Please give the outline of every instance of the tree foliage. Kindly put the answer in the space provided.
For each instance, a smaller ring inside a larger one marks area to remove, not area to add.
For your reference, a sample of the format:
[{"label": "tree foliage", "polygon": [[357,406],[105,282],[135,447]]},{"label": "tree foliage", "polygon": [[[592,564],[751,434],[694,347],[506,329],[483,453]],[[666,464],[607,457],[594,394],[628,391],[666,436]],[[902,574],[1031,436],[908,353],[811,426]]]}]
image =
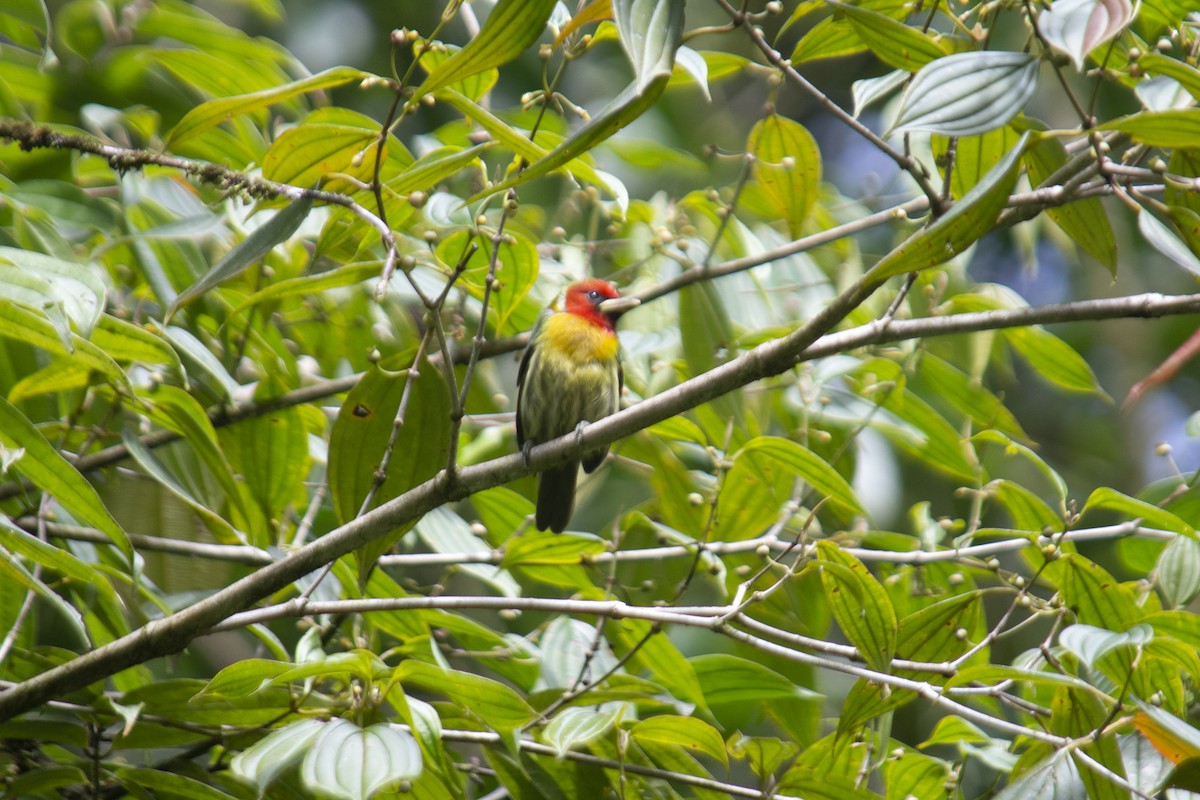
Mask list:
[{"label": "tree foliage", "polygon": [[[1200,271],[1200,35],[1184,0],[1011,2],[637,0],[449,2],[438,16],[419,2],[388,4],[387,56],[313,70],[283,45],[287,22],[275,0],[13,2],[0,9],[0,532],[0,780],[11,797],[694,797],[1145,797],[1196,789],[1200,735],[1189,721],[1200,679],[1200,624],[1187,608],[1200,591],[1200,492],[1162,444],[1159,480],[1138,473],[1156,443],[1109,399],[1143,375],[1131,401],[1168,382],[1195,347],[1190,341],[1147,376],[1188,331],[1146,318],[1196,313],[1200,295],[1180,293]],[[611,278],[643,303],[622,320],[626,408],[574,435],[516,454],[511,419],[516,357],[542,307],[584,274]],[[531,526],[535,473],[611,443],[609,465],[583,481],[570,532],[540,534]]]}]

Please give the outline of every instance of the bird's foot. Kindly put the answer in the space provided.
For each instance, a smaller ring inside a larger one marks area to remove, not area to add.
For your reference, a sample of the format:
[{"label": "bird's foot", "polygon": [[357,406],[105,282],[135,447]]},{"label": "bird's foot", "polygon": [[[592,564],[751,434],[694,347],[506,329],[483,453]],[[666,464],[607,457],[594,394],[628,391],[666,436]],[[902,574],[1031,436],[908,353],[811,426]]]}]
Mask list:
[{"label": "bird's foot", "polygon": [[521,447],[521,454],[524,467],[528,468],[529,466],[530,454],[533,447],[533,443],[531,440],[527,440]]},{"label": "bird's foot", "polygon": [[582,446],[583,440],[583,432],[590,423],[588,420],[581,420],[575,428],[575,444],[578,446]]}]

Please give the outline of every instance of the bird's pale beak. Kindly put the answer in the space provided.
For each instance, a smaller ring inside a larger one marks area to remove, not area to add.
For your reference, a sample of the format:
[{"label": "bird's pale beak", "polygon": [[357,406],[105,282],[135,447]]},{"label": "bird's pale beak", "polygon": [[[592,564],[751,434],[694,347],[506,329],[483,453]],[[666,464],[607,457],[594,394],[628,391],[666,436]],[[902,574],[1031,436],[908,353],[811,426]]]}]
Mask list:
[{"label": "bird's pale beak", "polygon": [[638,306],[641,302],[638,297],[625,297],[609,298],[602,301],[597,307],[599,311],[603,314],[614,318]]}]

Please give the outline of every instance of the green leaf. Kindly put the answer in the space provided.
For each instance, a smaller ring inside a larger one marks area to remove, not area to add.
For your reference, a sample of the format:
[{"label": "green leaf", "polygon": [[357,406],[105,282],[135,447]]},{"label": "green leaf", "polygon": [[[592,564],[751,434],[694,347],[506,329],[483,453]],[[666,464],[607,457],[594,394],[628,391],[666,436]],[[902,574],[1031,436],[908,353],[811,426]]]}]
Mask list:
[{"label": "green leaf", "polygon": [[[683,24],[683,0],[615,0],[613,13],[619,17],[618,7],[623,7],[628,14],[630,38],[621,38],[634,63],[636,79],[597,114],[545,157],[531,164],[526,170],[475,194],[466,202],[471,203],[542,176],[564,165],[593,148],[639,117],[652,106],[669,82],[674,63],[674,54],[681,40]],[[639,20],[654,20],[655,29],[639,29]]]},{"label": "green leaf", "polygon": [[241,273],[251,264],[264,256],[278,244],[288,239],[304,221],[312,207],[314,201],[307,196],[294,201],[254,230],[233,248],[199,280],[177,296],[168,309],[164,319],[164,323],[182,307],[221,283]]},{"label": "green leaf", "polygon": [[930,62],[948,55],[949,51],[936,40],[899,20],[871,9],[838,2],[829,2],[833,6],[846,16],[863,41],[877,58],[894,68],[914,72]]},{"label": "green leaf", "polygon": [[546,627],[540,643],[540,672],[538,685],[551,689],[569,689],[582,679],[592,684],[616,666],[616,660],[606,642],[601,638],[597,646],[596,628],[584,621],[565,616],[556,616]]},{"label": "green leaf", "polygon": [[689,661],[694,669],[702,692],[709,705],[755,703],[794,699],[798,697],[811,697],[812,693],[771,669],[755,661],[724,653],[711,653],[692,657]]},{"label": "green leaf", "polygon": [[32,769],[10,780],[6,787],[13,797],[52,797],[57,794],[63,793],[54,791],[74,786],[87,785],[90,779],[78,766],[51,766]]},{"label": "green leaf", "polygon": [[389,668],[373,653],[362,649],[325,655],[319,648],[319,637],[312,636],[302,640],[297,650],[297,660],[302,663],[292,665],[272,679],[271,684],[279,686],[315,678],[325,681],[335,681],[346,684],[356,681],[365,683],[387,678]]},{"label": "green leaf", "polygon": [[48,543],[22,529],[7,517],[0,515],[0,542],[9,554],[27,558],[73,582],[92,587],[115,603],[119,601],[111,583],[101,572],[64,549]]},{"label": "green leaf", "polygon": [[510,541],[512,535],[534,512],[534,505],[532,501],[512,489],[501,486],[473,494],[470,501],[489,534],[489,541]]},{"label": "green leaf", "polygon": [[[478,124],[500,143],[530,163],[536,163],[547,157],[550,151],[529,139],[526,135],[513,128],[481,106],[470,101],[467,97],[451,89],[442,89],[437,95],[440,102],[445,102]],[[568,160],[543,171],[548,172],[561,167],[576,179],[589,182],[612,194],[611,182],[583,159]]]},{"label": "green leaf", "polygon": [[376,724],[364,729],[344,719],[334,719],[327,722],[313,740],[301,766],[301,778],[306,788],[315,793],[341,800],[367,800],[383,789],[403,781],[417,778],[422,773],[422,758],[418,744],[412,735],[398,726],[385,723]]},{"label": "green leaf", "polygon": [[[920,798],[941,796],[951,778],[950,763],[906,749],[896,757],[889,758],[884,766],[885,781],[888,788],[888,800],[910,797]],[[941,721],[953,718],[945,717]]]},{"label": "green leaf", "polygon": [[92,371],[85,365],[69,358],[54,357],[41,369],[26,375],[14,384],[8,394],[9,401],[14,404],[19,404],[27,399],[53,393],[66,392],[85,388],[91,383]]},{"label": "green leaf", "polygon": [[385,182],[386,187],[399,195],[407,196],[411,192],[419,190],[428,193],[440,182],[455,174],[470,164],[477,162],[484,151],[493,146],[493,142],[486,142],[469,148],[449,147],[442,147],[425,154],[415,161],[407,168]]},{"label": "green leaf", "polygon": [[[487,559],[492,556],[492,549],[485,541],[474,535],[471,528],[464,519],[446,507],[432,509],[416,523],[416,532],[429,548],[435,552],[479,554]],[[457,566],[459,571],[472,575],[508,597],[520,597],[521,588],[508,571],[489,563],[464,563]]]},{"label": "green leaf", "polygon": [[17,469],[35,485],[55,498],[65,509],[82,522],[103,532],[129,560],[133,559],[133,548],[126,534],[109,513],[91,484],[42,435],[26,416],[0,396],[0,443],[7,447],[24,449],[24,455],[16,464]]},{"label": "green leaf", "polygon": [[638,723],[629,732],[635,741],[646,741],[679,746],[707,755],[728,767],[728,756],[723,738],[713,726],[697,718],[671,715],[653,716]]},{"label": "green leaf", "polygon": [[1139,519],[1145,525],[1175,532],[1193,539],[1197,539],[1197,533],[1193,526],[1177,515],[1154,504],[1133,498],[1108,487],[1098,487],[1088,498],[1082,510],[1081,515],[1097,509],[1104,509],[1117,512],[1131,519]]},{"label": "green leaf", "polygon": [[1200,69],[1160,53],[1151,51],[1143,53],[1137,62],[1139,67],[1143,70],[1163,76],[1172,78],[1185,88],[1194,98],[1200,101]]},{"label": "green leaf", "polygon": [[[1109,712],[1093,693],[1069,687],[1065,687],[1056,691],[1051,707],[1050,731],[1059,735],[1075,737],[1089,737],[1109,721]],[[1104,737],[1081,746],[1080,750],[1117,776],[1125,778],[1125,772],[1115,734],[1109,733]],[[1086,764],[1077,762],[1079,777],[1086,789],[1086,797],[1098,800],[1125,798],[1129,796],[1128,791],[1119,788],[1106,776],[1100,775]]]},{"label": "green leaf", "polygon": [[75,364],[99,373],[125,391],[130,390],[128,377],[118,364],[95,344],[69,331],[65,318],[54,322],[44,313],[12,300],[0,296],[0,336],[29,344],[53,354],[65,357]]},{"label": "green leaf", "polygon": [[[220,442],[232,468],[241,478],[251,500],[257,504],[264,519],[279,524],[283,521],[286,510],[297,495],[297,489],[308,476],[310,465],[307,429],[299,408],[278,408],[234,426],[224,427],[219,433]],[[252,531],[251,544],[267,546],[275,542],[269,531],[259,531],[256,537]],[[259,402],[270,403],[271,397],[258,397]]]},{"label": "green leaf", "polygon": [[858,393],[887,411],[889,415],[874,414],[867,422],[886,436],[897,447],[922,463],[959,480],[971,481],[976,477],[976,465],[972,446],[955,427],[931,406],[907,388],[899,364],[877,357],[855,368],[854,381]]},{"label": "green leaf", "polygon": [[[858,30],[844,14],[836,14],[831,18],[821,20],[799,40],[791,56],[792,64],[800,64],[807,61],[846,56],[866,51],[868,47],[859,34]],[[901,20],[907,17],[911,9],[904,4],[903,0],[865,0],[855,5],[881,13],[893,19]],[[818,8],[825,8],[824,3],[807,4],[802,2],[793,14],[789,24],[801,16]]]},{"label": "green leaf", "polygon": [[210,698],[235,698],[252,694],[273,684],[276,678],[294,667],[294,664],[274,660],[255,658],[246,658],[221,669],[191,701],[202,702]]},{"label": "green leaf", "polygon": [[71,262],[40,253],[0,245],[0,295],[39,308],[56,305],[75,325],[81,336],[89,338],[101,316],[107,299],[107,285],[96,265]]},{"label": "green leaf", "polygon": [[180,354],[182,359],[187,365],[189,375],[222,401],[231,402],[240,389],[240,385],[229,373],[221,362],[196,336],[186,329],[178,326],[167,326],[164,330],[166,338]]},{"label": "green leaf", "polygon": [[91,336],[92,342],[115,360],[167,366],[172,375],[176,376],[186,388],[187,378],[178,354],[164,337],[148,329],[107,314],[102,314]]},{"label": "green leaf", "polygon": [[877,800],[878,795],[859,785],[852,779],[846,777],[825,775],[819,771],[794,769],[789,771],[779,783],[778,791],[785,795],[802,797],[806,800]]},{"label": "green leaf", "polygon": [[1005,205],[1019,173],[1020,158],[1031,135],[1025,133],[1012,150],[994,167],[959,201],[946,213],[883,257],[868,273],[867,278],[880,283],[890,277],[939,265],[960,253],[990,230]]},{"label": "green leaf", "polygon": [[[702,282],[683,287],[679,290],[679,321],[683,354],[689,373],[694,376],[702,374],[736,355],[736,339],[723,298],[717,284],[710,282]],[[723,409],[731,415],[736,411],[736,405],[728,404]]]},{"label": "green leaf", "polygon": [[27,49],[38,50],[49,43],[50,17],[44,0],[13,0],[0,9],[0,33],[14,43]]},{"label": "green leaf", "polygon": [[541,739],[555,749],[556,754],[560,757],[573,748],[587,743],[605,735],[615,726],[626,710],[626,705],[622,703],[607,703],[594,707],[568,707],[559,711],[542,732]]},{"label": "green leaf", "polygon": [[354,184],[338,179],[337,175],[347,175],[365,183],[372,179],[375,163],[375,151],[380,132],[359,127],[306,121],[281,133],[268,149],[263,161],[263,178],[305,188],[320,188],[330,191],[343,191],[353,188]]},{"label": "green leaf", "polygon": [[[959,200],[986,175],[1017,142],[1019,135],[1009,124],[978,135],[957,138],[953,154],[954,160],[950,177],[951,195]],[[932,139],[932,148],[936,160],[945,159],[948,153],[949,137],[935,135]]]},{"label": "green leaf", "polygon": [[[59,558],[46,551],[58,549],[32,538],[4,516],[0,516],[0,551],[0,577],[14,585],[32,591],[52,606],[68,623],[81,641],[92,643],[81,613],[52,590],[23,564],[18,556],[23,555],[43,564],[49,562],[50,566],[66,574],[70,574],[67,570],[78,573],[73,557],[65,553]],[[108,594],[113,595],[112,590],[105,580],[98,577],[95,586],[109,590]],[[31,539],[41,547],[32,544]]]},{"label": "green leaf", "polygon": [[1022,356],[1038,375],[1053,385],[1069,391],[1096,395],[1107,397],[1087,362],[1065,342],[1039,326],[1018,327],[1003,330],[1004,337],[1011,347]]},{"label": "green leaf", "polygon": [[700,90],[708,102],[712,100],[709,87],[708,64],[704,56],[689,47],[681,45],[676,52],[676,59],[671,79],[668,84],[669,89],[681,83],[694,83]]},{"label": "green leaf", "polygon": [[[358,516],[390,437],[408,376],[408,371],[393,371],[376,364],[348,394],[330,434],[329,483],[336,516],[343,523]],[[395,451],[405,455],[393,461],[387,477],[376,493],[374,506],[395,497],[429,477],[442,465],[448,452],[449,397],[440,373],[425,361],[413,381],[410,402]]]},{"label": "green leaf", "polygon": [[132,431],[127,430],[123,433],[122,441],[133,460],[148,475],[185,503],[203,519],[218,541],[225,543],[244,543],[245,537],[207,504],[196,497],[176,479],[154,454],[152,450],[143,445],[137,436],[133,435]]},{"label": "green leaf", "polygon": [[395,671],[396,678],[402,682],[406,688],[410,686],[447,696],[463,711],[477,717],[494,730],[505,733],[525,725],[536,718],[537,714],[516,691],[502,683],[469,673],[441,668],[418,661],[406,660]]},{"label": "green leaf", "polygon": [[1182,608],[1200,593],[1200,545],[1194,539],[1183,536],[1175,536],[1163,550],[1159,557],[1155,571],[1158,585],[1168,606],[1172,608]]},{"label": "green leaf", "polygon": [[318,294],[329,289],[355,285],[380,273],[383,263],[378,260],[371,261],[347,264],[324,272],[275,281],[261,290],[249,296],[230,313],[233,316],[252,306],[265,302],[299,295],[304,296]]},{"label": "green leaf", "polygon": [[322,720],[310,718],[298,721],[271,732],[252,746],[232,758],[230,765],[231,773],[243,781],[253,784],[262,796],[277,776],[299,762],[311,748],[313,742],[327,724]]},{"label": "green leaf", "polygon": [[804,127],[790,119],[776,114],[771,114],[758,121],[751,130],[746,149],[755,156],[752,168],[754,176],[783,221],[787,224],[791,237],[798,238],[801,234],[802,227],[820,190],[821,172],[821,156],[814,138]]},{"label": "green leaf", "polygon": [[[250,515],[224,453],[220,449],[215,428],[198,401],[180,388],[160,383],[151,390],[138,392],[139,399],[146,403],[145,414],[151,421],[179,434],[186,442],[216,481],[234,510],[234,518],[249,521]],[[153,477],[158,477],[153,466],[156,459],[141,458],[145,463],[152,466],[147,470]],[[236,536],[225,543],[242,543],[241,536]],[[165,485],[170,489],[173,479]],[[222,528],[219,522],[216,531]]]},{"label": "green leaf", "polygon": [[987,489],[995,501],[1006,510],[1012,521],[1012,526],[1018,530],[1033,533],[1039,533],[1048,527],[1052,529],[1063,525],[1061,513],[1056,512],[1042,499],[1023,485],[1003,479],[994,479],[987,484]]},{"label": "green leaf", "polygon": [[502,565],[507,568],[553,565],[585,565],[590,563],[590,557],[603,553],[607,548],[605,541],[598,538],[568,533],[558,534],[543,532],[534,532],[510,539],[505,547]]},{"label": "green leaf", "polygon": [[179,773],[146,768],[128,767],[119,767],[115,772],[120,783],[127,787],[137,787],[138,791],[151,790],[156,797],[175,798],[182,800],[232,800],[233,796],[195,779]]},{"label": "green leaf", "polygon": [[1174,224],[1174,228],[1193,255],[1200,255],[1200,214],[1185,205],[1169,205],[1167,211],[1169,217]]},{"label": "green leaf", "polygon": [[[506,240],[499,245],[497,264],[489,300],[489,316],[498,335],[512,335],[528,329],[533,325],[540,310],[531,304],[523,309],[523,303],[538,277],[540,261],[536,245],[524,234],[514,233],[511,240]],[[438,258],[451,269],[457,267],[468,252],[468,242],[474,240],[478,247],[467,260],[460,281],[476,299],[482,300],[487,290],[487,279],[494,243],[486,236],[473,236],[466,231],[459,231],[442,240],[437,247]]]},{"label": "green leaf", "polygon": [[513,60],[537,41],[555,4],[555,0],[500,0],[491,12],[480,31],[467,46],[433,68],[423,83],[416,89],[410,102],[418,101],[422,96]]},{"label": "green leaf", "polygon": [[[1117,247],[1112,229],[1103,206],[1098,198],[1086,198],[1064,205],[1047,208],[1046,213],[1070,238],[1074,243],[1102,264],[1115,278],[1117,266]],[[1066,163],[1067,153],[1064,145],[1056,137],[1046,137],[1029,148],[1025,156],[1025,161],[1031,185],[1038,188],[1058,169]]]},{"label": "green leaf", "polygon": [[853,81],[852,92],[854,117],[858,118],[866,108],[889,95],[905,83],[909,77],[909,73],[901,68],[877,77]]},{"label": "green leaf", "polygon": [[1105,654],[1119,647],[1130,646],[1140,649],[1154,637],[1153,627],[1143,623],[1135,625],[1127,631],[1119,633],[1085,624],[1077,624],[1066,627],[1059,635],[1059,644],[1067,650],[1077,656],[1084,665],[1092,669]]},{"label": "green leaf", "polygon": [[1033,768],[1029,769],[1017,776],[1002,790],[994,795],[994,800],[1026,800],[1030,798],[1056,798],[1067,792],[1072,793],[1068,796],[1087,797],[1086,789],[1079,784],[1079,769],[1070,758],[1066,750],[1056,750],[1053,754],[1037,763]]},{"label": "green leaf", "polygon": [[[435,708],[430,704],[416,698],[404,696],[403,702],[392,702],[393,707],[397,706],[401,716],[411,729],[421,747],[425,759],[436,761],[443,752],[441,737],[443,729],[441,720]],[[395,698],[394,692],[389,694],[389,703]],[[402,691],[402,687],[395,686],[394,690]]]},{"label": "green leaf", "polygon": [[[615,655],[627,657],[632,671],[646,670],[650,678],[668,689],[674,697],[706,711],[707,705],[692,664],[685,658],[669,637],[651,627],[650,623],[642,620],[622,619],[609,621],[604,628]],[[592,599],[607,598],[596,589],[584,594]]]},{"label": "green leaf", "polygon": [[622,45],[634,70],[638,86],[642,88],[665,73],[669,75],[673,67],[683,21],[684,0],[612,0],[613,15]]},{"label": "green leaf", "polygon": [[[932,662],[950,661],[957,658],[970,649],[976,639],[972,634],[978,629],[982,617],[979,593],[968,592],[938,601],[907,616],[900,620],[896,649],[896,656],[910,660]],[[968,631],[968,635],[964,640],[958,634],[959,629]],[[935,682],[939,683],[945,680],[928,676]]]},{"label": "green leaf", "polygon": [[[413,58],[420,57],[422,67],[428,75],[437,71],[444,62],[456,56],[463,48],[452,44],[440,42],[436,48],[426,49],[431,43],[418,39],[412,42]],[[463,94],[473,102],[479,102],[494,88],[499,76],[499,70],[492,68],[480,71],[452,84],[451,88]]]},{"label": "green leaf", "polygon": [[[526,183],[567,165],[613,135],[638,118],[652,106],[665,88],[670,76],[670,72],[659,74],[645,85],[631,84],[586,123],[544,157],[536,161],[523,171],[499,183],[478,192],[467,200],[468,204]],[[592,170],[596,184],[612,191],[611,182]],[[579,169],[573,165],[568,167],[574,175]]]},{"label": "green leaf", "polygon": [[176,148],[181,144],[233,117],[270,106],[308,92],[325,89],[370,77],[370,73],[344,66],[338,66],[303,79],[268,89],[247,94],[210,100],[190,110],[171,131],[166,140],[166,148]]},{"label": "green leaf", "polygon": [[1107,122],[1097,126],[1097,130],[1114,130],[1128,133],[1137,142],[1163,148],[1194,148],[1196,142],[1200,140],[1200,109],[1196,108],[1178,110],[1153,111],[1138,113]]},{"label": "green leaf", "polygon": [[821,568],[821,581],[834,616],[848,641],[855,645],[871,669],[888,672],[897,644],[898,624],[893,606],[884,588],[858,559],[844,552],[832,541],[819,541],[817,545],[817,558]]},{"label": "green leaf", "polygon": [[957,716],[951,715],[941,718],[928,738],[917,746],[922,749],[936,745],[956,745],[961,743],[978,744],[985,744],[993,739],[973,723]]},{"label": "green leaf", "polygon": [[951,136],[967,136],[984,133],[1007,123],[1023,108],[1036,91],[1039,61],[1030,54],[1004,51],[977,51],[949,55],[930,62],[919,71],[902,96],[892,132],[925,131]]},{"label": "green leaf", "polygon": [[1160,221],[1150,212],[1143,208],[1138,212],[1138,228],[1143,237],[1161,254],[1193,275],[1200,278],[1200,260],[1177,234]]},{"label": "green leaf", "polygon": [[1063,555],[1060,560],[1066,567],[1063,571],[1059,589],[1065,605],[1075,613],[1078,622],[1121,633],[1131,628],[1143,615],[1127,587],[1123,587],[1104,569],[1078,554],[1069,553]]},{"label": "green leaf", "polygon": [[973,441],[995,444],[1004,448],[1004,455],[1008,457],[1020,456],[1042,473],[1054,489],[1061,507],[1065,509],[1066,502],[1068,497],[1068,486],[1060,474],[1035,452],[1029,447],[1014,441],[1007,436],[996,430],[985,430],[972,437]]},{"label": "green leaf", "polygon": [[865,510],[847,481],[832,467],[811,451],[792,441],[777,437],[762,436],[751,439],[735,456],[735,461],[745,458],[760,462],[773,463],[784,468],[790,474],[802,479],[817,492],[820,497],[847,514],[866,515]]},{"label": "green leaf", "polygon": [[982,428],[993,429],[1010,437],[1028,440],[1028,436],[1018,421],[998,397],[986,388],[983,383],[929,352],[921,354],[917,375],[921,383],[921,390],[913,389],[921,396],[936,397]]}]

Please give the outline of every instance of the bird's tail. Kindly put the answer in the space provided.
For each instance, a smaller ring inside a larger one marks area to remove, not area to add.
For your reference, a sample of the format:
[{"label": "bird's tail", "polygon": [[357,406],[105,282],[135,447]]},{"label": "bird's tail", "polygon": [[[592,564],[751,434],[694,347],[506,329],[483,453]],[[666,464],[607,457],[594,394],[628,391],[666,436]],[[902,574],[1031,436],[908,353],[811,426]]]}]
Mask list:
[{"label": "bird's tail", "polygon": [[573,510],[578,464],[573,462],[541,472],[539,480],[536,509],[536,527],[540,530],[549,529],[556,533],[561,533],[568,526]]}]

